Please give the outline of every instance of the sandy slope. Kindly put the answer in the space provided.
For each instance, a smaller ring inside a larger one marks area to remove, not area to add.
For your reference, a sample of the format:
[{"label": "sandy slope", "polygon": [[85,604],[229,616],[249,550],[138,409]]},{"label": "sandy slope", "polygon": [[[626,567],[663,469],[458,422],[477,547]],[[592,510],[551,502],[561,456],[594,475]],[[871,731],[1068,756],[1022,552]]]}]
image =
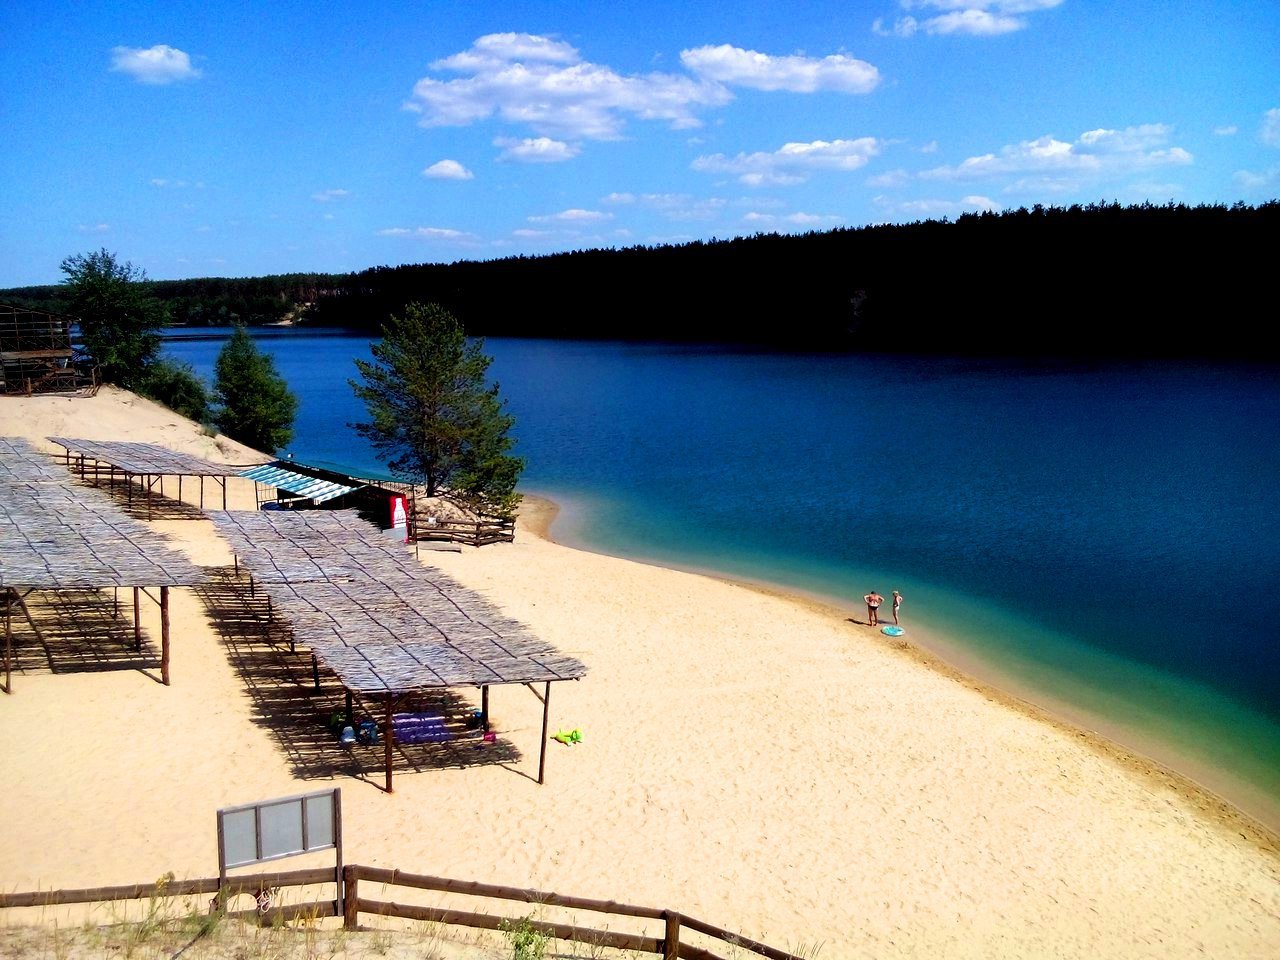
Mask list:
[{"label": "sandy slope", "polygon": [[[253,647],[211,616],[208,591],[175,590],[173,686],[167,689],[137,670],[51,674],[36,663],[0,701],[6,817],[0,823],[0,882],[6,890],[113,883],[216,873],[214,811],[220,806],[335,785],[343,787],[348,861],[674,908],[781,946],[823,945],[820,956],[1263,957],[1280,953],[1280,860],[1272,838],[1177,779],[1158,775],[1087,737],[1012,708],[1000,696],[941,672],[836,611],[704,577],[568,549],[533,534],[539,520],[532,508],[516,544],[423,556],[485,594],[590,668],[586,680],[552,686],[551,726],[581,727],[586,742],[570,748],[551,743],[546,786],[535,785],[542,707],[525,687],[494,689],[498,749],[459,745],[433,769],[401,770],[391,797],[379,791],[378,754],[345,755],[322,734],[304,751],[281,729],[280,712],[302,703],[302,730],[313,732],[307,688],[248,663]],[[94,399],[0,398],[0,434],[57,434],[146,440],[236,463],[252,459],[144,400],[107,390]],[[157,522],[202,564],[225,564],[230,556],[206,520]],[[235,482],[232,500],[252,507],[252,490]],[[304,658],[283,658],[296,678],[307,678]],[[513,763],[482,763],[506,751],[521,754]]]}]

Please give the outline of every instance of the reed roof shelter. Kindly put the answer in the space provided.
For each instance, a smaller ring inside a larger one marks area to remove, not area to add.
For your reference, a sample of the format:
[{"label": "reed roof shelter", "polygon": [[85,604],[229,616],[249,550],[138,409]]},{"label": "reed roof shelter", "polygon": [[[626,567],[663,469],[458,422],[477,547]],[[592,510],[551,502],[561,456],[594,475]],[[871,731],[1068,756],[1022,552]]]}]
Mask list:
[{"label": "reed roof shelter", "polygon": [[[53,471],[54,462],[21,438],[0,438],[0,584],[5,602],[4,691],[13,693],[12,611],[17,605],[31,623],[24,599],[33,591],[81,591],[123,587],[133,589],[134,636],[137,647],[141,649],[140,596],[144,595],[159,605],[161,614],[161,680],[170,685],[169,587],[203,584],[206,574],[173,548],[161,534],[123,512],[104,492],[72,483],[67,474]],[[150,593],[149,588],[159,588],[158,597]]]},{"label": "reed roof shelter", "polygon": [[482,692],[482,721],[487,732],[489,686],[524,684],[542,701],[543,715],[538,782],[544,782],[551,683],[584,677],[586,666],[535,636],[527,626],[503,614],[485,598],[437,570],[424,567],[399,546],[370,534],[372,528],[350,511],[331,512],[231,512],[211,514],[217,528],[230,543],[236,555],[290,625],[294,637],[331,670],[345,690],[350,719],[353,697],[373,701],[383,708],[386,791],[393,791],[392,755],[398,728],[413,718],[393,713],[397,702],[412,692],[473,686]]},{"label": "reed roof shelter", "polygon": [[241,475],[242,467],[215,463],[196,456],[175,451],[155,444],[125,441],[99,441],[80,438],[48,437],[50,441],[64,448],[64,458],[67,469],[78,473],[82,479],[92,479],[96,482],[105,476],[113,484],[118,473],[127,485],[128,503],[132,504],[133,484],[136,479],[144,491],[150,517],[153,488],[159,483],[159,492],[163,495],[163,477],[174,476],[178,482],[178,500],[182,499],[183,477],[196,477],[199,482],[199,506],[204,509],[205,478],[211,478],[222,488],[222,509],[227,507],[226,478]]}]

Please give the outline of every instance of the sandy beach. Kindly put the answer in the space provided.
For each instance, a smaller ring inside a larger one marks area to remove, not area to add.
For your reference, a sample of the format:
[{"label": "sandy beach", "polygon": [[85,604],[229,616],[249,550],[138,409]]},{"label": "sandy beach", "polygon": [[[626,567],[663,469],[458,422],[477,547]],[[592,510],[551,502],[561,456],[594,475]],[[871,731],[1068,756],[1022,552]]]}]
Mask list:
[{"label": "sandy beach", "polygon": [[[524,687],[494,688],[491,711],[507,763],[491,762],[473,745],[420,770],[397,769],[395,794],[382,793],[378,755],[348,757],[335,743],[302,752],[271,709],[285,687],[296,702],[308,702],[307,685],[267,679],[245,656],[246,645],[211,610],[212,590],[175,589],[171,688],[136,669],[52,673],[33,657],[0,704],[7,732],[3,749],[8,816],[0,830],[0,883],[6,891],[88,886],[217,873],[214,812],[222,806],[334,786],[343,788],[347,861],[676,909],[790,950],[820,946],[821,957],[1273,957],[1280,954],[1280,847],[1272,833],[1184,778],[1025,707],[850,619],[863,614],[721,580],[566,548],[547,537],[552,505],[529,501],[514,544],[421,555],[587,665],[586,679],[552,686],[551,728],[580,728],[582,744],[549,746],[546,785],[536,785],[542,704]],[[232,464],[257,458],[146,400],[108,388],[93,398],[0,398],[0,435],[29,437],[51,450],[46,435],[148,441]],[[223,568],[232,557],[207,519],[154,521],[195,562]],[[231,507],[253,509],[252,485],[230,481]],[[157,635],[155,609],[144,609],[144,628]],[[288,668],[303,678],[307,664],[296,656]]]}]

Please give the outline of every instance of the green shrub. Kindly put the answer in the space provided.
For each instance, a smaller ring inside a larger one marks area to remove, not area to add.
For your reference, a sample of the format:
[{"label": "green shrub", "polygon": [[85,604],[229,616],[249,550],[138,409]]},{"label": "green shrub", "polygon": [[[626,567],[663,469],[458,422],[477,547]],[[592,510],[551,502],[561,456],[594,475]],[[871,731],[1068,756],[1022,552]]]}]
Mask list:
[{"label": "green shrub", "polygon": [[205,383],[189,364],[161,358],[147,368],[146,376],[138,386],[139,393],[164,405],[182,416],[200,423],[206,423],[210,416],[210,393]]}]

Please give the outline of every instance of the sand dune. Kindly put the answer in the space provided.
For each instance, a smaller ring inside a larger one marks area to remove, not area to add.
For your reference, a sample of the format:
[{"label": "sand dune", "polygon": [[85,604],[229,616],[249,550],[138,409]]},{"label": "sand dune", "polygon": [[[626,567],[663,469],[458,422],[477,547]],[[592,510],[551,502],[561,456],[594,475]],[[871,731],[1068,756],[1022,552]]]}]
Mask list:
[{"label": "sand dune", "polygon": [[[929,665],[838,611],[722,581],[565,548],[538,535],[546,506],[531,503],[516,543],[425,557],[588,665],[585,680],[552,686],[551,725],[581,728],[583,744],[551,747],[546,786],[535,784],[542,707],[525,687],[494,689],[492,706],[500,751],[467,744],[441,754],[432,768],[398,770],[394,796],[382,793],[377,753],[345,754],[311,718],[338,695],[331,680],[317,702],[305,685],[307,661],[264,652],[215,615],[230,600],[216,589],[174,590],[172,688],[137,670],[51,673],[32,657],[12,697],[1,697],[6,816],[0,830],[0,882],[6,890],[116,883],[216,873],[214,812],[220,806],[335,785],[343,787],[348,861],[674,908],[781,946],[822,945],[820,956],[1273,957],[1280,951],[1280,859],[1273,837],[1193,786]],[[92,398],[0,398],[0,434],[148,440],[228,462],[248,462],[246,450],[201,435],[193,425],[146,401],[109,389]],[[199,562],[218,567],[231,559],[207,520],[166,520],[156,525]],[[253,507],[252,488],[232,481],[232,506]]]}]

